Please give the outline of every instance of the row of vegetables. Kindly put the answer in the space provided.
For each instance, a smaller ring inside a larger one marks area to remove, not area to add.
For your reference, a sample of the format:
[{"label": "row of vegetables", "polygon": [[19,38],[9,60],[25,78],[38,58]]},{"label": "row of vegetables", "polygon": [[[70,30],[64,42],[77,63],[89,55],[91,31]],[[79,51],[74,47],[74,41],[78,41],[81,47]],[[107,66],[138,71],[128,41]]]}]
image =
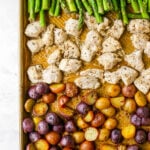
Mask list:
[{"label": "row of vegetables", "polygon": [[[129,17],[130,18],[138,18],[149,19],[150,17],[149,12],[150,14],[150,0],[28,0],[28,6],[29,20],[31,21],[35,20],[36,14],[39,14],[40,18],[40,22],[41,26],[45,26],[46,24],[46,20],[45,18],[47,11],[50,16],[59,16],[61,12],[61,10],[67,11],[69,13],[75,13],[79,14],[79,19],[78,28],[81,29],[84,23],[84,12],[86,12],[90,15],[94,15],[96,19],[97,23],[99,23],[103,22],[103,17],[107,12],[114,11],[117,13],[118,18],[120,18],[123,20],[124,24],[128,24]],[[128,8],[132,8],[130,12]]]},{"label": "row of vegetables", "polygon": [[[61,150],[59,149],[68,150],[78,149],[83,150],[93,150],[97,148],[95,142],[99,141],[101,142],[106,141],[110,139],[113,144],[111,145],[107,144],[103,144],[99,150],[115,150],[120,147],[129,150],[139,150],[138,144],[142,144],[150,140],[150,132],[144,130],[143,126],[150,126],[150,110],[147,105],[150,101],[150,93],[146,96],[142,93],[136,89],[134,85],[124,86],[114,85],[110,84],[106,89],[107,97],[100,97],[98,93],[94,90],[90,90],[80,91],[74,83],[69,82],[65,84],[64,83],[54,84],[49,85],[45,83],[39,83],[30,87],[28,91],[28,95],[29,99],[27,99],[24,106],[25,110],[29,113],[29,117],[24,118],[22,126],[24,131],[28,136],[30,141],[26,147],[26,150]],[[130,122],[128,125],[121,128],[118,127],[119,121],[116,116],[119,110],[123,110],[130,115]],[[137,144],[132,145],[125,145],[121,144],[124,139],[134,139],[135,141]],[[55,106],[56,110],[51,110]],[[71,105],[67,104],[71,103]]]}]

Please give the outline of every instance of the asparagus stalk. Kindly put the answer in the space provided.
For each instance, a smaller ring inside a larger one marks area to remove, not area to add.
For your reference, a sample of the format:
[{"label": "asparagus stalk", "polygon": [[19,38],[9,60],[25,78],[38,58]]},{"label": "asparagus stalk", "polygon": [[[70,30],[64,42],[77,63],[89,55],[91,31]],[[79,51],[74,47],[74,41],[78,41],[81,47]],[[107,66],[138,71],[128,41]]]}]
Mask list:
[{"label": "asparagus stalk", "polygon": [[40,12],[41,4],[41,0],[35,0],[35,13],[36,13]]},{"label": "asparagus stalk", "polygon": [[148,11],[150,14],[150,0],[148,0]]},{"label": "asparagus stalk", "polygon": [[68,10],[68,8],[67,4],[65,0],[60,0],[61,7],[64,11]]},{"label": "asparagus stalk", "polygon": [[44,10],[40,10],[40,24],[42,27],[46,26],[46,23],[45,14]]},{"label": "asparagus stalk", "polygon": [[111,0],[103,0],[103,4],[104,8],[105,11],[109,11],[113,9],[113,8]]},{"label": "asparagus stalk", "polygon": [[60,12],[60,1],[58,0],[56,0],[56,8],[55,6],[54,16],[59,16]]},{"label": "asparagus stalk", "polygon": [[112,0],[113,7],[115,11],[118,11],[119,9],[118,5],[118,1],[116,0]]},{"label": "asparagus stalk", "polygon": [[84,14],[82,6],[81,0],[75,0],[77,7],[79,11],[79,16],[78,27],[79,31],[82,27],[84,23]]},{"label": "asparagus stalk", "polygon": [[141,14],[138,14],[128,13],[128,18],[133,19],[142,19],[143,18]]},{"label": "asparagus stalk", "polygon": [[124,24],[128,24],[128,19],[126,9],[126,1],[124,0],[120,0],[121,10],[123,21]]},{"label": "asparagus stalk", "polygon": [[49,15],[54,16],[56,3],[56,0],[52,0],[51,3],[51,5],[49,11]]},{"label": "asparagus stalk", "polygon": [[67,4],[69,8],[70,12],[76,12],[77,10],[75,3],[75,1],[73,0],[66,0]]},{"label": "asparagus stalk", "polygon": [[147,11],[147,3],[148,1],[147,0],[143,0],[142,2],[142,0],[138,0],[139,5],[142,16],[144,19],[149,19],[149,15]]},{"label": "asparagus stalk", "polygon": [[103,22],[103,20],[102,16],[98,13],[98,9],[96,3],[96,1],[94,0],[89,0],[90,3],[94,12],[94,15],[96,19],[97,23],[99,23]]},{"label": "asparagus stalk", "polygon": [[50,5],[50,0],[42,0],[42,8],[41,6],[42,10],[48,10]]},{"label": "asparagus stalk", "polygon": [[28,0],[28,7],[29,15],[29,19],[30,21],[34,21],[35,19],[35,10],[34,12],[35,4],[35,0]]},{"label": "asparagus stalk", "polygon": [[98,9],[98,11],[100,14],[104,14],[104,13],[103,0],[96,0]]},{"label": "asparagus stalk", "polygon": [[92,15],[93,11],[87,0],[81,0],[83,4],[89,15]]},{"label": "asparagus stalk", "polygon": [[137,0],[131,0],[131,5],[133,9],[134,13],[139,13],[140,11],[139,6]]},{"label": "asparagus stalk", "polygon": [[127,0],[127,4],[128,2],[130,5],[131,1],[132,0]]}]

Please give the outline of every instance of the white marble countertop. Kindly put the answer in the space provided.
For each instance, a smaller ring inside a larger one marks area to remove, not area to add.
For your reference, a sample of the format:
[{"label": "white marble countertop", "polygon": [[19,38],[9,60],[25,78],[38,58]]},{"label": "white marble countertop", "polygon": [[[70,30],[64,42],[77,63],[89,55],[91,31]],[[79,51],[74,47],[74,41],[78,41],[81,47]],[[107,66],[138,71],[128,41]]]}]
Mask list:
[{"label": "white marble countertop", "polygon": [[1,50],[0,59],[0,149],[3,150],[19,150],[19,95],[19,87],[19,54],[19,37],[18,39],[19,31],[19,0],[7,0],[3,1],[1,0],[0,3],[0,17],[1,21],[0,26],[0,52]]}]

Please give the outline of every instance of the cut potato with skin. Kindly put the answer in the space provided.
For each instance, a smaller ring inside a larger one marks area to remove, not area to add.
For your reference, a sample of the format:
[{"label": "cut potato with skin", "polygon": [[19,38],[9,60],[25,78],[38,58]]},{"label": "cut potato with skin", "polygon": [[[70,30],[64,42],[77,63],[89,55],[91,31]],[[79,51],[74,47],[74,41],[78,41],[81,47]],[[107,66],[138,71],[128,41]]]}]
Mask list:
[{"label": "cut potato with skin", "polygon": [[74,138],[76,143],[78,144],[83,142],[85,139],[84,135],[85,133],[81,131],[78,131],[73,133],[73,138]]},{"label": "cut potato with skin", "polygon": [[39,140],[35,142],[35,144],[36,150],[49,150],[49,146],[48,142],[44,139],[39,139]]},{"label": "cut potato with skin", "polygon": [[117,147],[116,147],[112,145],[102,145],[100,150],[117,150]]},{"label": "cut potato with skin", "polygon": [[108,140],[108,139],[110,135],[110,130],[106,129],[107,128],[102,128],[101,130],[100,128],[99,135],[99,139],[100,141],[104,141]]},{"label": "cut potato with skin", "polygon": [[43,120],[41,117],[33,117],[33,121],[35,126],[35,131],[39,130],[38,129],[38,126],[39,122]]},{"label": "cut potato with skin", "polygon": [[136,103],[134,99],[126,99],[125,105],[124,105],[123,109],[129,113],[131,113],[135,112],[137,107],[136,108]]},{"label": "cut potato with skin", "polygon": [[92,111],[90,111],[85,115],[84,120],[86,122],[91,122],[94,118],[94,112]]},{"label": "cut potato with skin", "polygon": [[31,99],[28,99],[25,103],[24,107],[26,112],[31,112],[33,107],[35,103],[35,100]]},{"label": "cut potato with skin", "polygon": [[65,89],[65,84],[61,83],[57,83],[59,84],[52,84],[50,85],[50,89],[52,92],[57,94],[63,92]]},{"label": "cut potato with skin", "polygon": [[92,127],[88,127],[85,131],[85,139],[88,141],[95,141],[97,138],[99,134],[98,130],[96,128]]},{"label": "cut potato with skin", "polygon": [[105,126],[106,129],[111,130],[115,128],[116,128],[117,124],[117,120],[113,118],[108,118],[105,122],[104,126]]},{"label": "cut potato with skin", "polygon": [[138,91],[137,91],[135,95],[135,100],[138,106],[145,106],[147,103],[146,97],[145,96],[142,92]]},{"label": "cut potato with skin", "polygon": [[108,107],[110,108],[102,109],[101,112],[108,117],[111,117],[115,115],[116,111],[114,107]]},{"label": "cut potato with skin", "polygon": [[113,97],[114,97],[118,96],[121,90],[119,85],[115,84],[111,84],[109,85],[108,85],[106,90],[108,95],[108,96]]},{"label": "cut potato with skin", "polygon": [[116,108],[121,108],[125,103],[125,97],[121,96],[122,97],[118,97],[110,98],[110,101],[113,107],[114,106]]},{"label": "cut potato with skin", "polygon": [[77,126],[82,129],[84,129],[88,127],[89,126],[80,116],[77,120]]},{"label": "cut potato with skin", "polygon": [[109,107],[110,107],[110,100],[108,98],[102,97],[98,99],[95,104],[95,107],[100,110],[105,109]]}]

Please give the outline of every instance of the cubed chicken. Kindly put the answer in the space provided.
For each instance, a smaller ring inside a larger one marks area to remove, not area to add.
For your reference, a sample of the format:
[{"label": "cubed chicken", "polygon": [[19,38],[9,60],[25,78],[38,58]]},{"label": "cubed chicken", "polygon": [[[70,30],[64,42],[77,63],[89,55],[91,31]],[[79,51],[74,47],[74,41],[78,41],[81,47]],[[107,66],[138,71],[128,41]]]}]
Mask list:
[{"label": "cubed chicken", "polygon": [[54,27],[56,27],[52,24],[50,24],[46,29],[46,30],[42,35],[42,39],[43,43],[47,46],[46,47],[53,45],[54,41]]},{"label": "cubed chicken", "polygon": [[101,69],[93,68],[91,69],[87,69],[83,71],[80,72],[80,75],[83,76],[90,76],[95,77],[99,79],[103,80],[103,75],[104,71]]},{"label": "cubed chicken", "polygon": [[78,77],[78,78],[74,80],[76,81],[74,81],[77,86],[82,89],[95,89],[99,88],[101,84],[100,83],[98,79],[94,77],[90,76],[83,76],[82,77]]},{"label": "cubed chicken", "polygon": [[67,40],[67,35],[65,31],[63,29],[55,28],[54,31],[54,43],[57,45],[61,44],[65,41]]},{"label": "cubed chicken", "polygon": [[113,26],[108,30],[107,34],[112,37],[116,39],[119,39],[123,33],[125,29],[125,28],[123,24],[122,20],[115,20]]},{"label": "cubed chicken", "polygon": [[63,59],[60,61],[59,68],[59,69],[66,73],[75,73],[80,69],[82,64],[81,61],[80,61],[76,59]]},{"label": "cubed chicken", "polygon": [[40,51],[44,45],[43,41],[40,39],[35,39],[27,41],[27,46],[29,50],[30,50],[32,54],[34,54]]},{"label": "cubed chicken", "polygon": [[145,70],[144,69],[141,73],[141,76],[145,76],[143,77],[148,81],[149,81],[150,84],[150,68],[149,68]]},{"label": "cubed chicken", "polygon": [[102,50],[103,53],[108,52],[115,52],[119,50],[121,50],[122,47],[121,46],[120,42],[113,38],[114,37],[109,37],[107,38],[106,38],[102,44],[103,49]]},{"label": "cubed chicken", "polygon": [[134,47],[139,50],[144,50],[146,46],[146,44],[148,41],[150,37],[148,35],[139,33],[137,34],[132,34],[131,36],[131,40]]},{"label": "cubed chicken", "polygon": [[138,72],[135,70],[131,68],[126,66],[122,66],[119,70],[119,73],[123,82],[125,85],[129,85],[134,82],[134,81],[138,75]]},{"label": "cubed chicken", "polygon": [[132,33],[150,33],[150,24],[149,20],[145,19],[132,19],[129,23],[128,27],[128,31]]},{"label": "cubed chicken", "polygon": [[104,70],[112,69],[117,63],[121,61],[121,57],[120,59],[117,54],[113,53],[105,53],[101,55],[97,58],[99,64],[103,66],[104,68]]},{"label": "cubed chicken", "polygon": [[27,73],[28,77],[31,82],[32,83],[36,83],[44,81],[43,80],[42,75],[43,69],[41,65],[36,65],[34,66],[30,66],[27,71]]},{"label": "cubed chicken", "polygon": [[39,37],[40,33],[42,32],[44,28],[42,27],[41,26],[39,22],[40,21],[37,21],[33,22],[27,25],[26,29],[25,30],[25,35],[29,37],[35,38]]},{"label": "cubed chicken", "polygon": [[136,69],[136,70],[141,72],[144,68],[144,63],[142,59],[142,54],[144,53],[140,50],[137,50],[135,51],[130,54],[125,56],[125,60],[128,64],[129,65],[133,68]]},{"label": "cubed chicken", "polygon": [[149,40],[146,44],[146,46],[144,50],[144,52],[150,59],[150,42]]},{"label": "cubed chicken", "polygon": [[50,65],[52,66],[48,66],[43,72],[43,81],[49,84],[54,83],[58,83],[62,81],[62,73],[59,69],[59,68],[54,65]]},{"label": "cubed chicken", "polygon": [[81,34],[81,30],[78,29],[78,20],[70,18],[71,19],[68,19],[65,23],[65,29],[67,33],[67,34],[77,37]]}]

